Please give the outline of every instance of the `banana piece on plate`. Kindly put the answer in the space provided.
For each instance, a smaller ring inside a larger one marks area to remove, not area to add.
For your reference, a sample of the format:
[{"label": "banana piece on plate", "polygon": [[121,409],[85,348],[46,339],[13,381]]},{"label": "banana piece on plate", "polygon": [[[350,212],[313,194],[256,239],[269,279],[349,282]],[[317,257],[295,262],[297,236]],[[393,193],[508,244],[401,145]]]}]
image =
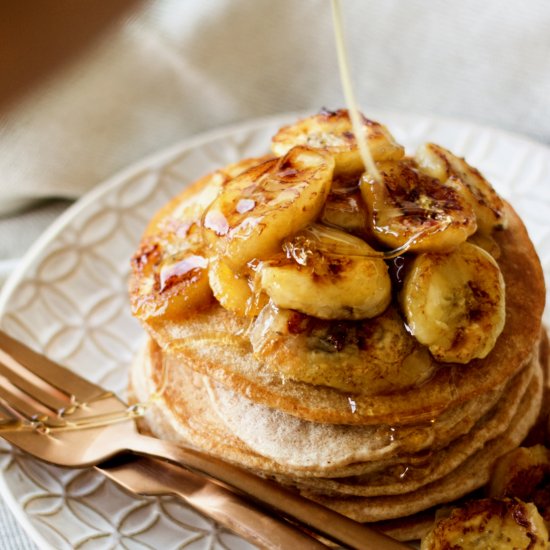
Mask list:
[{"label": "banana piece on plate", "polygon": [[210,249],[210,255],[221,257],[236,273],[253,259],[264,259],[279,251],[282,241],[310,223],[318,217],[330,190],[334,167],[334,158],[322,151],[299,146],[292,149],[283,157],[267,161],[252,168],[228,182],[218,196],[209,207],[203,219],[204,235]]},{"label": "banana piece on plate", "polygon": [[379,241],[387,246],[396,249],[404,246],[410,252],[447,251],[459,245],[477,230],[475,215],[470,204],[464,197],[462,182],[450,181],[443,183],[419,170],[413,161],[404,160],[396,162],[381,162],[377,163],[381,178],[378,182],[366,174],[361,180],[360,188],[369,212],[372,232]]},{"label": "banana piece on plate", "polygon": [[462,158],[456,156],[445,148],[432,143],[427,143],[418,149],[415,158],[419,166],[428,174],[444,183],[452,179],[459,179],[464,185],[463,189],[465,197],[471,205],[475,213],[479,230],[484,233],[489,234],[495,229],[503,229],[506,225],[503,202],[491,185],[476,168],[472,167]]},{"label": "banana piece on plate", "polygon": [[421,550],[500,550],[509,549],[542,550],[548,548],[548,532],[544,521],[533,504],[523,502],[517,499],[489,499],[472,500],[464,506],[453,510],[449,516],[438,521],[430,532],[422,539]]},{"label": "banana piece on plate", "polygon": [[464,243],[451,253],[445,254],[426,253],[418,255],[413,261],[406,274],[400,299],[408,327],[419,342],[427,346],[435,359],[444,362],[466,363],[476,358],[484,358],[492,349],[504,326],[505,318],[505,293],[504,282],[499,266],[490,254],[474,244]]},{"label": "banana piece on plate", "polygon": [[[348,111],[342,109],[335,111],[323,111],[318,114],[281,128],[272,139],[272,152],[279,156],[286,154],[291,148],[297,145],[305,145],[314,148],[323,150],[335,157],[335,176],[358,176],[365,170],[357,145]],[[385,126],[370,120],[362,116],[363,127],[372,156],[374,160],[398,160],[404,156],[404,148],[396,142]]]},{"label": "banana piece on plate", "polygon": [[500,498],[505,497],[516,497],[522,500],[533,502],[538,507],[539,511],[546,521],[550,521],[550,450],[542,445],[536,445],[532,447],[521,447],[511,451],[498,459],[494,466],[488,488],[489,496]]},{"label": "banana piece on plate", "polygon": [[339,230],[318,225],[306,229],[284,244],[287,255],[281,259],[262,262],[259,268],[260,287],[278,307],[295,310],[322,319],[361,319],[375,317],[385,310],[391,299],[391,284],[387,266],[376,251],[361,239]]}]

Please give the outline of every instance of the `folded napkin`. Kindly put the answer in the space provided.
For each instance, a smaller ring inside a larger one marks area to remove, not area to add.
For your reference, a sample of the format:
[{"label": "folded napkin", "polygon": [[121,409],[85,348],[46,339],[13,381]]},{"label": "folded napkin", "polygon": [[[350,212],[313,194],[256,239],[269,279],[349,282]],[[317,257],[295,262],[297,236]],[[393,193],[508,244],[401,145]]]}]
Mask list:
[{"label": "folded napkin", "polygon": [[[329,0],[204,0],[198,1],[162,0],[145,2],[75,62],[63,68],[0,118],[0,213],[13,212],[42,197],[75,198],[134,161],[173,142],[211,128],[254,117],[285,111],[343,106],[343,98],[338,77]],[[550,4],[544,0],[525,0],[522,4],[508,0],[465,0],[461,2],[345,0],[343,4],[349,50],[357,95],[367,114],[370,107],[462,117],[519,132],[550,143]]]}]

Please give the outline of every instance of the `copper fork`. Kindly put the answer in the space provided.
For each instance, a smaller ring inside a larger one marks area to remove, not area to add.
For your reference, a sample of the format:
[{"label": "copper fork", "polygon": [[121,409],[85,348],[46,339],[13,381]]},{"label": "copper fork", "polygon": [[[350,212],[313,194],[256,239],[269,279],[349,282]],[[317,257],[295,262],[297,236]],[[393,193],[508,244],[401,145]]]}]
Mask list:
[{"label": "copper fork", "polygon": [[296,521],[313,531],[348,547],[360,549],[396,550],[407,547],[387,536],[271,482],[238,467],[192,449],[140,434],[137,430],[134,419],[141,411],[126,405],[117,396],[86,380],[0,331],[0,403],[11,416],[0,421],[0,435],[12,444],[35,457],[58,466],[75,467],[95,466],[118,455],[129,453],[159,458],[184,467],[245,495],[282,516]]}]

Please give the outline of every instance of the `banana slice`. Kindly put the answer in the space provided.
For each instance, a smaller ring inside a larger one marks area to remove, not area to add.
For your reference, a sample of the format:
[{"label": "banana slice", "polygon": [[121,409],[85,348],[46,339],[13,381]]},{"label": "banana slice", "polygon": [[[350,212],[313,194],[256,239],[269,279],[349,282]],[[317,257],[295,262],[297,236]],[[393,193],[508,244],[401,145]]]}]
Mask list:
[{"label": "banana slice", "polygon": [[251,325],[248,333],[254,354],[264,364],[285,378],[317,386],[326,386],[354,394],[377,395],[392,392],[423,383],[432,377],[437,367],[426,348],[422,346],[406,331],[401,316],[391,305],[381,314],[371,319],[338,321],[317,319],[298,312],[277,307],[270,301]]},{"label": "banana slice", "polygon": [[[224,185],[233,178],[239,175],[245,171],[274,157],[270,155],[265,155],[261,157],[246,158],[217,170],[201,178],[186,188],[158,210],[150,221],[144,233],[144,238],[154,235],[174,233],[182,239],[190,238],[187,234],[191,224],[200,222],[201,217],[206,209],[217,197]],[[202,241],[202,235],[197,233],[196,245]]]},{"label": "banana slice", "polygon": [[144,321],[154,318],[173,318],[183,315],[209,303],[212,297],[208,281],[208,260],[201,247],[196,247],[188,243],[175,242],[171,233],[144,239],[140,247],[132,260],[132,268],[133,272],[130,285],[130,295],[133,314]]},{"label": "banana slice", "polygon": [[459,178],[464,185],[464,195],[473,208],[476,215],[478,228],[481,232],[489,234],[495,229],[501,229],[505,227],[506,223],[504,211],[504,203],[487,180],[482,175],[479,171],[471,166],[462,158],[457,157],[449,151],[432,143],[427,143],[418,150],[415,158],[419,166],[428,174],[442,182],[446,182],[450,179]]},{"label": "banana slice", "polygon": [[550,521],[550,450],[542,445],[537,445],[532,447],[520,447],[499,458],[495,464],[488,487],[489,496],[500,498],[505,497],[515,497],[535,503],[546,521]]},{"label": "banana slice", "polygon": [[249,170],[228,182],[208,209],[203,221],[205,237],[210,246],[212,256],[222,257],[236,273],[252,259],[264,259],[279,251],[282,240],[288,236],[295,233],[318,217],[330,189],[334,166],[334,159],[325,152],[303,147],[295,147],[282,158],[267,161]]},{"label": "banana slice", "polygon": [[449,254],[422,254],[415,258],[406,274],[400,299],[409,329],[419,342],[427,346],[435,359],[445,362],[467,363],[473,359],[486,357],[493,347],[504,326],[505,318],[505,294],[504,281],[497,262],[486,251],[470,243],[465,243]]},{"label": "banana slice", "polygon": [[368,212],[358,188],[348,191],[332,191],[329,195],[326,201],[320,217],[320,222],[327,226],[336,227],[348,232],[362,237],[368,235]]},{"label": "banana slice", "polygon": [[173,242],[170,247],[177,248],[178,240],[184,241],[193,238],[193,244],[198,245],[202,242],[201,232],[189,231],[192,225],[199,225],[202,214],[217,196],[222,188],[229,178],[223,171],[218,170],[200,179],[171,200],[154,214],[144,232],[143,238],[156,238],[160,240],[169,236]]},{"label": "banana slice", "polygon": [[[156,214],[148,225],[139,248],[132,258],[132,274],[130,282],[130,297],[133,314],[141,320],[146,321],[156,318],[174,318],[185,314],[211,301],[212,295],[208,282],[208,262],[202,243],[200,219],[205,208],[216,197],[227,178],[222,172],[217,171],[201,179],[189,189],[171,201]],[[192,194],[193,189],[201,190]]]},{"label": "banana slice", "polygon": [[501,249],[497,241],[489,234],[478,231],[472,235],[468,238],[468,242],[476,245],[488,252],[495,260],[499,259],[501,255]]},{"label": "banana slice", "polygon": [[225,262],[221,258],[216,258],[210,261],[208,275],[210,286],[215,297],[224,308],[235,313],[240,316],[252,317],[257,315],[262,308],[266,305],[267,299],[265,295],[254,289],[254,276],[243,272],[237,273]]},{"label": "banana slice", "polygon": [[547,549],[549,543],[548,532],[543,519],[533,504],[514,499],[481,499],[472,501],[460,508],[454,509],[448,517],[439,520],[431,531],[422,540],[420,550],[445,550],[449,549],[480,550],[527,549],[532,550]]},{"label": "banana slice", "polygon": [[[323,150],[334,156],[336,164],[335,171],[335,176],[350,175],[359,176],[364,170],[363,165],[353,132],[351,121],[347,110],[324,111],[314,116],[299,121],[291,125],[281,128],[272,139],[272,151],[279,156],[286,154],[291,148],[297,145],[306,145],[310,147]],[[363,126],[371,153],[374,160],[396,160],[404,157],[404,148],[398,144],[386,128],[382,125],[363,117]]]},{"label": "banana slice", "polygon": [[200,179],[185,189],[157,212],[146,228],[141,244],[132,261],[132,275],[130,283],[130,291],[132,308],[135,315],[145,321],[163,317],[174,318],[184,315],[209,303],[212,299],[208,276],[208,262],[203,244],[201,219],[206,208],[213,202],[227,182],[247,169],[266,160],[266,157],[245,159],[216,171]]},{"label": "banana slice", "polygon": [[376,182],[365,175],[360,184],[361,192],[369,210],[371,229],[378,240],[391,248],[406,246],[408,251],[420,252],[435,251],[447,251],[461,244],[477,229],[474,212],[460,189],[460,182],[450,182],[443,184],[436,179],[421,172],[411,160],[404,160],[399,162],[391,162],[377,163],[382,179]]},{"label": "banana slice", "polygon": [[[260,267],[260,287],[278,307],[295,310],[320,319],[361,319],[375,317],[384,311],[389,304],[391,297],[391,284],[387,267],[384,261],[375,257],[377,253],[365,242],[342,231],[324,227],[315,242],[310,241],[303,232],[284,245],[291,257],[263,262]],[[322,252],[323,243],[328,248],[336,246],[340,240],[348,251],[354,251],[357,255],[335,254]]]}]

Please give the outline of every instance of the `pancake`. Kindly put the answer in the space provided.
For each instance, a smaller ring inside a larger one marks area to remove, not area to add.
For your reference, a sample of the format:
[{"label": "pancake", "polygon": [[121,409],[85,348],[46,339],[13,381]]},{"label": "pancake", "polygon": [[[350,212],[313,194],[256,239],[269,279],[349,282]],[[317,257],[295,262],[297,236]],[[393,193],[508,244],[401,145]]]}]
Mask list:
[{"label": "pancake", "polygon": [[[490,410],[501,397],[502,391],[493,391],[482,398],[476,398],[466,404],[447,411],[432,422],[408,426],[391,425],[366,426],[321,424],[301,420],[285,413],[256,404],[249,400],[216,384],[206,378],[196,377],[201,386],[193,385],[193,392],[203,392],[203,383],[211,389],[213,400],[218,399],[218,406],[214,406],[220,420],[225,423],[230,422],[228,429],[252,448],[259,443],[266,445],[275,440],[273,430],[278,431],[277,449],[290,449],[289,443],[298,440],[318,454],[313,461],[300,453],[291,453],[285,458],[262,449],[261,455],[272,457],[278,462],[306,473],[313,462],[317,470],[334,471],[341,466],[368,459],[372,460],[390,457],[397,453],[416,452],[427,448],[438,449],[457,437],[467,432],[483,414]],[[168,408],[173,410],[187,402],[189,398],[188,392],[181,392],[180,388],[187,387],[193,371],[170,357],[166,357],[152,340],[147,351],[149,391],[153,388],[154,381],[159,382],[163,368],[169,375],[170,383],[163,394]],[[514,387],[514,392],[523,391],[528,380],[521,375],[521,380],[515,379],[505,387]],[[232,411],[220,407],[219,397],[225,397],[226,404],[233,407]],[[358,471],[346,469],[340,475],[350,475]],[[253,428],[247,437],[243,432],[248,427]],[[142,392],[142,399],[147,394]]]},{"label": "pancake", "polygon": [[[380,454],[370,450],[377,439],[376,434],[353,427],[318,424],[300,421],[300,426],[293,425],[294,419],[277,411],[260,411],[264,417],[273,416],[261,422],[253,411],[241,417],[238,409],[216,408],[219,416],[232,434],[237,436],[251,449],[263,456],[269,457],[287,468],[288,476],[277,476],[280,481],[302,488],[316,488],[328,494],[346,494],[367,496],[399,493],[413,490],[448,473],[480,448],[489,440],[498,436],[509,427],[528,386],[541,387],[541,370],[538,361],[533,361],[531,365],[516,377],[495,407],[464,434],[449,441],[448,445],[440,450],[431,447],[427,450],[422,446],[413,449],[414,454],[405,454],[395,450],[380,458]],[[396,443],[401,440],[400,428],[396,426],[394,434]],[[305,463],[296,464],[296,457],[300,457]]]},{"label": "pancake", "polygon": [[[142,428],[160,438],[182,443],[197,448],[238,464],[246,464],[252,468],[266,468],[273,472],[284,473],[283,469],[275,462],[260,456],[245,447],[239,439],[229,432],[212,407],[211,402],[202,377],[190,369],[178,369],[176,378],[172,369],[167,370],[165,392],[147,407],[147,412],[142,419]],[[130,374],[130,394],[132,402],[147,402],[158,387],[158,380],[154,370],[162,360],[162,352],[153,340],[148,340],[136,355]]]},{"label": "pancake", "polygon": [[479,451],[490,441],[497,438],[510,428],[528,409],[527,399],[533,399],[540,404],[539,394],[542,390],[542,374],[539,363],[534,361],[533,366],[524,378],[530,382],[526,392],[524,386],[521,391],[515,391],[513,395],[505,395],[491,413],[482,418],[471,431],[453,441],[443,449],[417,455],[399,456],[392,460],[382,462],[374,471],[359,475],[345,477],[305,479],[301,478],[277,477],[280,481],[293,484],[303,490],[313,490],[328,495],[346,495],[365,496],[398,495],[410,492],[442,478],[460,466],[466,459]]},{"label": "pancake", "polygon": [[[348,514],[354,509],[354,518],[363,521],[375,521],[411,514],[439,503],[442,491],[446,493],[453,484],[461,479],[447,500],[460,497],[485,483],[494,460],[518,444],[524,438],[539,412],[543,388],[542,375],[538,354],[534,354],[531,365],[510,383],[514,391],[507,391],[494,408],[472,430],[429,458],[432,467],[419,470],[415,480],[404,475],[401,480],[388,483],[381,475],[375,481],[319,478],[319,474],[327,475],[327,467],[319,466],[314,476],[303,476],[303,472],[262,455],[248,446],[228,428],[213,405],[203,377],[188,369],[179,368],[176,379],[167,371],[167,389],[160,399],[161,403],[151,408],[146,417],[149,428],[158,436],[187,444],[245,466],[262,475],[274,476],[285,484],[297,486],[308,496],[327,504],[330,500],[339,511]],[[132,372],[132,385],[137,399],[146,400],[156,387],[150,372],[155,360],[159,360],[163,354],[153,342],[149,342]],[[339,475],[360,474],[364,465],[353,463],[350,468],[328,473]],[[337,494],[345,493],[384,494],[380,497],[342,497]],[[333,434],[334,425],[317,425],[317,429],[325,428]],[[376,460],[366,463],[368,467],[377,464]],[[407,458],[398,457],[397,462]],[[274,410],[279,419],[281,414]]]},{"label": "pancake", "polygon": [[153,321],[147,327],[152,337],[167,354],[254,401],[310,421],[340,424],[400,424],[430,421],[447,409],[502,387],[530,361],[532,351],[538,339],[545,300],[545,290],[542,269],[524,226],[511,207],[507,205],[508,228],[494,234],[501,251],[499,262],[507,289],[514,289],[506,295],[506,322],[503,331],[490,354],[484,359],[473,360],[467,366],[450,364],[440,365],[436,373],[426,382],[393,392],[374,396],[336,390],[332,388],[311,385],[282,376],[272,364],[268,366],[254,357],[249,342],[244,336],[250,321],[236,316],[215,303],[209,308],[194,313],[193,317],[176,321],[168,319]]},{"label": "pancake", "polygon": [[[156,418],[149,422],[157,430],[165,431],[170,426],[170,438],[190,442],[200,448],[219,446],[223,453],[230,453],[245,465],[257,468],[264,460],[263,471],[270,473],[291,473],[301,476],[344,476],[365,474],[381,466],[407,460],[415,461],[414,455],[407,457],[404,453],[422,451],[437,438],[441,447],[446,439],[456,440],[455,425],[447,434],[445,430],[461,411],[455,411],[445,420],[419,426],[390,426],[366,427],[310,423],[240,398],[238,404],[253,411],[254,417],[240,417],[242,408],[230,412],[213,404],[207,390],[212,382],[183,367],[172,368],[168,365],[166,369],[166,388],[153,410]],[[149,342],[137,359],[132,372],[132,383],[137,399],[144,401],[153,393],[158,383],[163,360],[163,353],[153,341]],[[507,414],[513,413],[518,399],[523,393],[532,374],[531,370],[527,369],[510,382],[510,391],[505,393]],[[248,438],[243,438],[242,430],[247,425],[267,428],[258,432],[265,435],[264,447],[260,448]],[[478,409],[480,417],[486,409],[475,399],[468,409]],[[278,440],[267,427],[270,423],[281,431]],[[478,415],[467,418],[467,424],[475,424]],[[494,408],[502,409],[504,403],[499,402]],[[417,461],[425,461],[425,453]],[[499,413],[491,411],[487,414],[493,416]],[[309,434],[309,442],[303,435]],[[373,466],[366,461],[375,462]]]},{"label": "pancake", "polygon": [[310,491],[303,491],[304,495],[347,516],[362,522],[371,522],[408,516],[436,505],[453,501],[488,483],[494,462],[501,456],[517,447],[526,436],[538,416],[542,398],[542,383],[536,385],[532,385],[524,397],[517,412],[506,431],[498,437],[487,442],[481,449],[461,463],[458,467],[442,478],[427,484],[415,491],[393,495],[373,497],[347,497],[329,496]]},{"label": "pancake", "polygon": [[[437,449],[469,430],[476,421],[466,412],[463,417],[458,410],[453,410],[441,421],[408,426],[391,426],[387,425],[365,426],[324,424],[301,420],[282,412],[252,402],[228,390],[220,390],[218,384],[213,395],[215,409],[229,430],[249,446],[264,456],[268,456],[304,475],[313,467],[312,475],[319,475],[318,471],[328,471],[333,476],[352,475],[358,471],[350,466],[361,461],[390,459],[399,453],[416,452],[426,449]],[[475,400],[467,406],[477,413],[476,406],[479,402]],[[456,416],[461,417],[457,424],[451,424],[451,419]]]}]

